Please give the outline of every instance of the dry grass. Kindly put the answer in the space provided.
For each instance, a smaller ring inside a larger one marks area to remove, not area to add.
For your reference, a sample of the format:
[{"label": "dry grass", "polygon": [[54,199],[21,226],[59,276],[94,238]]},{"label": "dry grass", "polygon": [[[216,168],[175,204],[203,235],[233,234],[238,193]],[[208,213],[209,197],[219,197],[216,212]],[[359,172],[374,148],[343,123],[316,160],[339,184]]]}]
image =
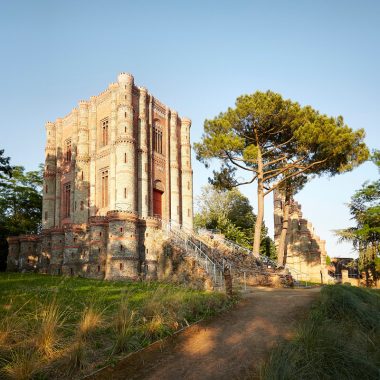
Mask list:
[{"label": "dry grass", "polygon": [[225,296],[221,294],[196,291],[183,287],[166,284],[151,283],[104,282],[72,278],[66,279],[34,275],[6,274],[9,283],[0,275],[0,378],[17,379],[39,378],[44,379],[78,379],[98,366],[116,358],[119,353],[130,352],[143,347],[155,340],[168,335],[185,325],[202,317],[214,314],[228,306],[229,302]]},{"label": "dry grass", "polygon": [[38,352],[29,348],[25,348],[21,349],[11,350],[9,361],[7,359],[6,363],[1,370],[1,372],[6,378],[14,380],[26,380],[30,379],[38,372],[42,369],[43,365],[41,358]]},{"label": "dry grass", "polygon": [[127,351],[133,347],[135,343],[135,340],[133,336],[133,332],[135,331],[136,316],[136,312],[132,309],[129,303],[127,295],[121,299],[117,313],[115,314],[114,323],[113,325],[116,338],[113,350],[113,353],[117,353]]},{"label": "dry grass", "polygon": [[37,314],[39,324],[37,332],[35,339],[35,345],[37,350],[44,356],[48,358],[53,358],[57,352],[57,347],[59,343],[59,330],[62,326],[64,322],[64,313],[61,311],[56,299],[51,300],[53,301],[41,306],[41,308]]},{"label": "dry grass", "polygon": [[86,339],[98,328],[102,327],[103,321],[103,313],[95,309],[94,306],[89,306],[83,311],[81,319],[79,323],[78,330],[78,334],[81,338]]}]

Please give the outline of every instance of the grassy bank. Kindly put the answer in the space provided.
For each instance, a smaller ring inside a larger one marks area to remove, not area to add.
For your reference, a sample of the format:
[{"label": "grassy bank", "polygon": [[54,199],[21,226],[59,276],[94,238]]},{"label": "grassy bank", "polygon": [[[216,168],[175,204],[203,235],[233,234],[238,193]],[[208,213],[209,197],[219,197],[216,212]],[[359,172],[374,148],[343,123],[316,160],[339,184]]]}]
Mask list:
[{"label": "grassy bank", "polygon": [[325,286],[321,292],[321,298],[312,310],[309,316],[298,329],[293,340],[282,344],[273,350],[269,361],[262,370],[262,378],[268,380],[293,379],[380,379],[380,291],[345,286],[336,286]]},{"label": "grassy bank", "polygon": [[34,377],[39,379],[66,378],[76,378],[105,364],[117,360],[118,356],[137,350],[156,340],[171,334],[182,327],[202,318],[215,314],[229,307],[230,303],[224,294],[198,291],[179,286],[155,282],[145,283],[114,281],[101,281],[77,278],[54,277],[34,274],[4,274],[0,275],[0,378],[25,379]]}]

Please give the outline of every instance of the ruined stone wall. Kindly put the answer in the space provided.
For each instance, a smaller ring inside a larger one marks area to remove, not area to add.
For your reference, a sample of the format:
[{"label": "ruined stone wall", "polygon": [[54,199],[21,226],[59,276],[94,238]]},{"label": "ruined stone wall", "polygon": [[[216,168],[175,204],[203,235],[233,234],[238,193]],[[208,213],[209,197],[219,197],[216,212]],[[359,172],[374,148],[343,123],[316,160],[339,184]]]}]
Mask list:
[{"label": "ruined stone wall", "polygon": [[[303,218],[301,207],[297,202],[292,199],[290,205],[288,227],[286,239],[286,246],[285,259],[286,265],[293,269],[292,274],[295,279],[321,282],[321,274],[323,280],[327,281],[326,256],[325,241],[320,239],[316,234],[312,225],[308,220]],[[274,226],[275,234],[274,239],[277,248],[281,232],[283,217],[283,211],[285,199],[278,191],[274,191]]]}]

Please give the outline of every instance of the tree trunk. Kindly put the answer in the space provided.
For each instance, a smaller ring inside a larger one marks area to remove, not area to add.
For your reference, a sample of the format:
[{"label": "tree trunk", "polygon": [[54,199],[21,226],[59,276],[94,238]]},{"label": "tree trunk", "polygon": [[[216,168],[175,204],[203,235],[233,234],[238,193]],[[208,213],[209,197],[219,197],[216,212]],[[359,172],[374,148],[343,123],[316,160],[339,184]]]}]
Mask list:
[{"label": "tree trunk", "polygon": [[285,265],[285,252],[287,240],[287,235],[289,224],[289,215],[291,195],[291,191],[289,187],[287,187],[285,191],[285,202],[283,208],[283,215],[282,228],[279,240],[278,253],[278,257],[277,261],[279,266],[281,266]]},{"label": "tree trunk", "polygon": [[263,223],[264,211],[264,194],[263,171],[263,164],[262,160],[261,151],[258,146],[258,155],[257,159],[258,161],[258,170],[257,175],[258,181],[257,192],[258,210],[257,215],[254,232],[253,253],[254,257],[259,257],[260,253],[261,233]]}]

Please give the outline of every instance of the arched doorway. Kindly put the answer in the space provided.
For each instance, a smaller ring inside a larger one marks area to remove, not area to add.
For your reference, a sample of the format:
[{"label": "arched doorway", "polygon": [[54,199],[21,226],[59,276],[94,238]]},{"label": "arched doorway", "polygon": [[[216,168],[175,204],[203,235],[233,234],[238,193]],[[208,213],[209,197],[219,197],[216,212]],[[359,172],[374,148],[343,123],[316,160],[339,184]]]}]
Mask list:
[{"label": "arched doorway", "polygon": [[161,181],[158,180],[154,182],[153,195],[153,215],[157,217],[162,218],[163,211],[162,209],[163,197],[164,189],[163,185]]}]

